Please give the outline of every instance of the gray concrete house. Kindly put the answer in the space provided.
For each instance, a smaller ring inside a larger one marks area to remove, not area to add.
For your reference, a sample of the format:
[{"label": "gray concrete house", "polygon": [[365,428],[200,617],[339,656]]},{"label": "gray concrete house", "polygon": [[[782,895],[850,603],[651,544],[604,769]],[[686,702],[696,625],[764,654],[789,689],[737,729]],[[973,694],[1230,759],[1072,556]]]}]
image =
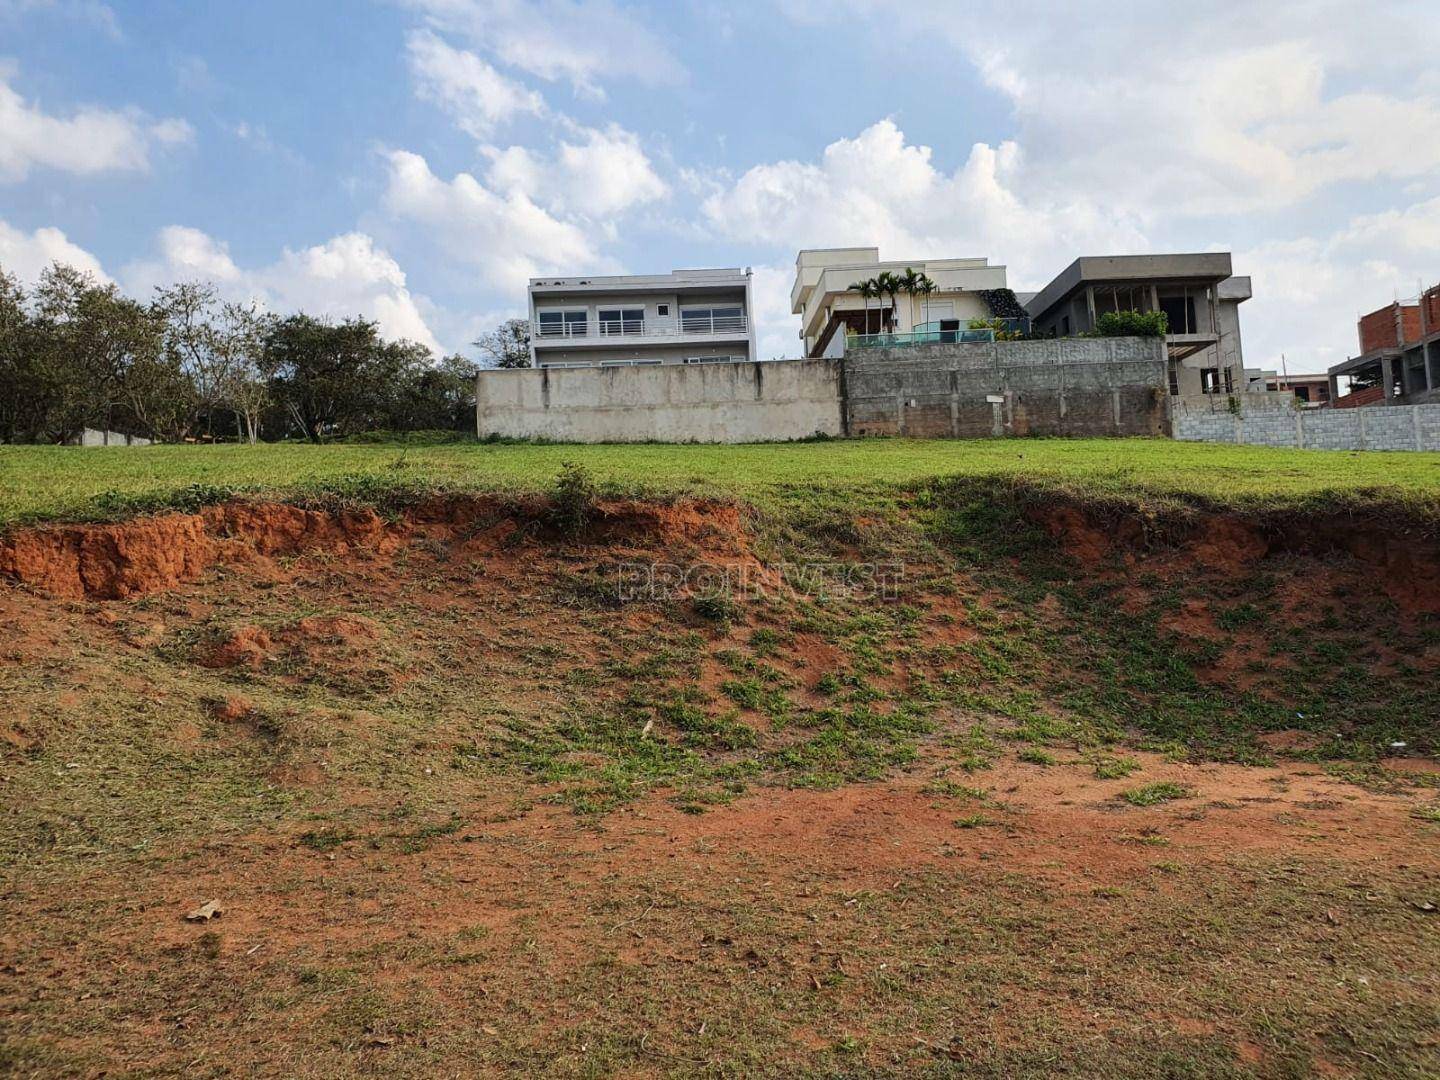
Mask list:
[{"label": "gray concrete house", "polygon": [[756,360],[756,340],[752,312],[751,271],[737,268],[677,270],[665,275],[550,277],[529,280],[532,366],[557,368],[750,362]]},{"label": "gray concrete house", "polygon": [[1098,317],[1106,312],[1163,310],[1167,315],[1170,332],[1166,337],[1170,394],[1183,395],[1243,393],[1247,390],[1238,313],[1239,304],[1251,296],[1250,278],[1233,276],[1229,252],[1210,253],[1080,257],[1025,303],[1035,331],[1067,338],[1093,329]]}]

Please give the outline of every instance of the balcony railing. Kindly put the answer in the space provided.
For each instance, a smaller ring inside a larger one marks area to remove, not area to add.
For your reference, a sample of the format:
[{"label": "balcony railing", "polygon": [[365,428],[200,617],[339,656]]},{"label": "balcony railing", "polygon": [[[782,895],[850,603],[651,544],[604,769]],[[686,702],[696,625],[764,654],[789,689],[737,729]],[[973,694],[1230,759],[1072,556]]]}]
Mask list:
[{"label": "balcony railing", "polygon": [[733,334],[746,332],[747,320],[745,316],[714,316],[707,313],[703,315],[695,315],[681,312],[681,330],[683,334]]},{"label": "balcony railing", "polygon": [[588,323],[583,322],[545,323],[532,323],[531,328],[532,337],[541,338],[560,338],[583,337],[588,336]]},{"label": "balcony railing", "polygon": [[744,316],[730,316],[714,317],[708,315],[695,317],[683,316],[678,322],[674,319],[648,320],[601,320],[592,328],[589,323],[574,322],[542,324],[532,323],[531,334],[537,340],[588,338],[617,338],[695,336],[739,336],[748,333],[748,318]]},{"label": "balcony railing", "polygon": [[851,335],[846,338],[846,348],[883,348],[931,344],[949,344],[975,342],[992,342],[996,339],[994,329],[925,330],[908,333],[894,333]]}]

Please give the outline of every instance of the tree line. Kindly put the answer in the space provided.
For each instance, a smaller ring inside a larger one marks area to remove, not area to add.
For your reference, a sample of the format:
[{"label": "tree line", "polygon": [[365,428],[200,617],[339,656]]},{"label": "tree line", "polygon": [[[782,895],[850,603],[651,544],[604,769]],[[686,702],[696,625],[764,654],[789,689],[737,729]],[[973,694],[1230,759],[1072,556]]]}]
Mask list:
[{"label": "tree line", "polygon": [[[480,364],[459,354],[438,358],[416,342],[384,340],[375,322],[358,317],[336,321],[303,313],[276,315],[249,304],[224,301],[212,284],[190,281],[157,288],[150,302],[141,302],[77,269],[57,263],[44,271],[31,289],[0,267],[0,443],[61,443],[74,440],[88,427],[166,442],[302,438],[317,441],[373,431],[474,430],[474,379]],[[523,366],[528,363],[528,323],[513,319],[475,342],[487,366]]]}]

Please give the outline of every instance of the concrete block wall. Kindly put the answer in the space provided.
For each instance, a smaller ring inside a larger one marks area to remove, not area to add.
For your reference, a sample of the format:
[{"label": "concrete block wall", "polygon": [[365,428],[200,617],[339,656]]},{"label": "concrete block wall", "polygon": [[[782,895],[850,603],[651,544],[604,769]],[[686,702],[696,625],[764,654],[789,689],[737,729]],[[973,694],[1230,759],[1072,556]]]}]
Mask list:
[{"label": "concrete block wall", "polygon": [[730,443],[798,439],[820,434],[835,436],[843,434],[839,366],[831,360],[561,369],[540,368],[482,372],[477,379],[477,434],[517,438],[539,438],[582,443],[644,441]]},{"label": "concrete block wall", "polygon": [[1166,360],[1163,341],[1137,338],[1074,339],[950,344],[854,350],[844,358],[847,434],[969,438],[1014,435],[1160,435],[1166,431]]},{"label": "concrete block wall", "polygon": [[1308,449],[1356,450],[1440,450],[1440,404],[1360,407],[1349,409],[1298,409],[1291,404],[1281,409],[1262,399],[1273,395],[1245,394],[1226,399],[1200,401],[1178,398],[1171,401],[1172,432],[1176,440],[1217,442]]}]

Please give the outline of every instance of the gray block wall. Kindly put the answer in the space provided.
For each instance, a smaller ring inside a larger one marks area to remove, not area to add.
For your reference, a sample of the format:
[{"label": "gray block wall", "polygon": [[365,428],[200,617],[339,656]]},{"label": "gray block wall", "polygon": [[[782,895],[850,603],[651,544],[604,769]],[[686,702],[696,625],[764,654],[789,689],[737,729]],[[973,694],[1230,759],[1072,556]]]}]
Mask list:
[{"label": "gray block wall", "polygon": [[1359,450],[1440,450],[1440,404],[1311,409],[1298,409],[1287,395],[1242,394],[1232,398],[1174,399],[1171,403],[1172,432],[1176,440],[1217,442],[1308,449]]},{"label": "gray block wall", "polygon": [[1167,368],[1164,343],[1158,339],[1112,338],[950,344],[851,350],[843,360],[847,434],[969,438],[1014,435],[1159,435],[1165,433]]}]

